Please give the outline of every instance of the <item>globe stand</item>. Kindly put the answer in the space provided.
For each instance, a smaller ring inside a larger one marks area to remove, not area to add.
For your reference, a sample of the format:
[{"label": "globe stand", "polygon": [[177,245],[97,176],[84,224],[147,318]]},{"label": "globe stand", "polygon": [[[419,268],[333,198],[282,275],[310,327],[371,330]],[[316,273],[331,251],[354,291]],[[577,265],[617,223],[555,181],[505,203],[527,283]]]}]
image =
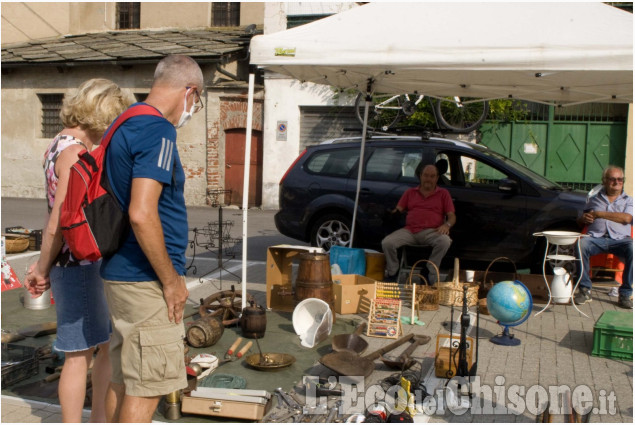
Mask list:
[{"label": "globe stand", "polygon": [[509,333],[509,326],[504,326],[503,334],[497,335],[489,339],[491,342],[497,345],[510,346],[517,346],[521,344],[520,339],[514,337],[514,335]]}]

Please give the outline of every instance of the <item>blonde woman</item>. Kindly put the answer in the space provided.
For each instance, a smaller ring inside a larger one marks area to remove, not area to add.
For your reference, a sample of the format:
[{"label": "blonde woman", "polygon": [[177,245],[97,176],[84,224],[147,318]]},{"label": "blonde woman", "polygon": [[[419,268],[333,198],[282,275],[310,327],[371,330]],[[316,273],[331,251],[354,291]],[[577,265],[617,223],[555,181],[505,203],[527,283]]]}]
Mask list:
[{"label": "blonde woman", "polygon": [[59,397],[62,409],[63,422],[81,422],[86,390],[86,376],[96,350],[97,351],[92,368],[92,403],[91,422],[105,422],[105,395],[109,384],[111,371],[108,350],[111,327],[102,281],[99,275],[100,263],[75,259],[63,239],[59,223],[60,209],[66,195],[71,166],[77,161],[79,152],[84,149],[90,151],[100,143],[101,137],[112,121],[134,101],[132,95],[125,92],[109,79],[92,79],[83,83],[75,94],[65,96],[60,114],[64,128],[51,142],[44,155],[44,168],[49,215],[42,241],[40,258],[30,269],[25,283],[33,296],[38,296],[51,285],[54,296],[58,327],[55,348],[65,353],[65,360],[59,383]]}]

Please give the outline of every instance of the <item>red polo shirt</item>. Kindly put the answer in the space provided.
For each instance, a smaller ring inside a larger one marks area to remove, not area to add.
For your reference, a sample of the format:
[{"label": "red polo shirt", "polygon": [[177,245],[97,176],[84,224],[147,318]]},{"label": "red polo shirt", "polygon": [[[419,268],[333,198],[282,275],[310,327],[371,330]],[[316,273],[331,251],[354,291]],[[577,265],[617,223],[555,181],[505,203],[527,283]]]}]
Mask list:
[{"label": "red polo shirt", "polygon": [[420,191],[418,186],[405,191],[397,205],[408,211],[405,228],[414,234],[426,229],[439,227],[443,224],[447,213],[452,212],[456,212],[449,192],[445,189],[438,187],[429,195],[425,198]]}]

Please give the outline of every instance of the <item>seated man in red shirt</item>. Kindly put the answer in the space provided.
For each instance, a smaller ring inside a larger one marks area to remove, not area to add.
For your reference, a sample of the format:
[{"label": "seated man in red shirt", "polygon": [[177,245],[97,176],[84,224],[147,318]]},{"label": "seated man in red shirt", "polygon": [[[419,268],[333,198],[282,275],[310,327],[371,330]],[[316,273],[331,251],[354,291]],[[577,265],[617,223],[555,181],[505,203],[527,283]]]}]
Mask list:
[{"label": "seated man in red shirt", "polygon": [[[439,267],[442,260],[452,242],[449,236],[450,229],[456,222],[455,209],[450,195],[448,191],[437,186],[439,175],[437,167],[433,165],[425,165],[421,171],[420,176],[420,185],[405,191],[392,213],[407,211],[406,226],[386,236],[382,241],[382,248],[386,258],[386,281],[396,281],[399,265],[397,252],[400,247],[406,245],[416,245],[431,246],[432,250],[429,260]],[[429,283],[433,284],[436,280],[436,272],[431,264],[427,264],[428,270]]]}]

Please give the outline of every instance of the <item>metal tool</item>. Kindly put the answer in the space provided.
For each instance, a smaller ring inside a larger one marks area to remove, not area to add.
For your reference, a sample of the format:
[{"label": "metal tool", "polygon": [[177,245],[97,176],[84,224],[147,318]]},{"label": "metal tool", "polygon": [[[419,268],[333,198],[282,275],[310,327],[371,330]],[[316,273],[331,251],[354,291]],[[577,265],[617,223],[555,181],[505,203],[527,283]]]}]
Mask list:
[{"label": "metal tool", "polygon": [[358,326],[353,334],[341,334],[335,335],[332,339],[331,344],[333,351],[344,351],[359,354],[363,353],[368,348],[368,342],[363,339],[360,335],[364,330],[367,324],[363,323]]},{"label": "metal tool", "polygon": [[330,410],[327,417],[326,418],[325,423],[333,423],[333,421],[338,414],[339,407],[341,406],[342,402],[342,400],[338,400],[335,404]]},{"label": "metal tool", "polygon": [[283,400],[281,396],[278,392],[274,392],[274,394],[276,397],[277,401],[276,406],[280,406],[281,407],[283,403]]},{"label": "metal tool", "polygon": [[282,399],[287,406],[289,411],[278,416],[271,416],[268,420],[272,422],[281,422],[291,418],[293,418],[293,422],[299,422],[304,416],[301,406],[288,394],[281,388],[277,388],[274,393]]},{"label": "metal tool", "polygon": [[259,339],[257,338],[256,337],[256,342],[259,353],[259,362],[260,364],[264,364],[265,363],[265,359],[263,355],[261,347],[259,343]]},{"label": "metal tool", "polygon": [[265,423],[274,422],[282,414],[276,410],[282,409],[283,401],[279,393],[274,392],[273,394],[276,398],[276,402],[274,406],[265,414],[261,420],[261,422]]},{"label": "metal tool", "polygon": [[276,394],[277,393],[281,396],[284,401],[290,408],[295,409],[302,411],[302,407],[287,393],[281,388],[280,387],[275,390]]},{"label": "metal tool", "polygon": [[322,423],[324,422],[318,419],[326,417],[324,415],[318,412],[326,411],[327,407],[327,404],[323,404],[313,407],[305,407],[304,412],[303,411],[305,417],[303,421],[313,423]]},{"label": "metal tool", "polygon": [[431,339],[429,336],[425,335],[423,336],[415,336],[415,337],[411,344],[400,356],[396,357],[386,356],[382,355],[380,358],[385,365],[393,369],[407,370],[414,364],[414,360],[410,356],[418,346],[428,343]]},{"label": "metal tool", "polygon": [[304,417],[305,415],[300,411],[292,410],[290,411],[285,413],[279,417],[273,418],[273,417],[268,419],[272,422],[282,422],[292,418],[294,423],[299,423]]},{"label": "metal tool", "polygon": [[307,394],[313,391],[316,396],[342,396],[343,394],[342,390],[331,389],[327,384],[329,382],[325,380],[323,383],[322,379],[319,379],[318,382],[311,380],[307,380],[305,386],[305,390]]},{"label": "metal tool", "polygon": [[359,376],[368,377],[373,371],[375,367],[373,361],[385,353],[397,347],[414,338],[414,334],[411,333],[400,339],[374,352],[363,357],[349,352],[335,352],[329,353],[319,359],[320,363],[331,370],[340,375],[347,376]]}]

